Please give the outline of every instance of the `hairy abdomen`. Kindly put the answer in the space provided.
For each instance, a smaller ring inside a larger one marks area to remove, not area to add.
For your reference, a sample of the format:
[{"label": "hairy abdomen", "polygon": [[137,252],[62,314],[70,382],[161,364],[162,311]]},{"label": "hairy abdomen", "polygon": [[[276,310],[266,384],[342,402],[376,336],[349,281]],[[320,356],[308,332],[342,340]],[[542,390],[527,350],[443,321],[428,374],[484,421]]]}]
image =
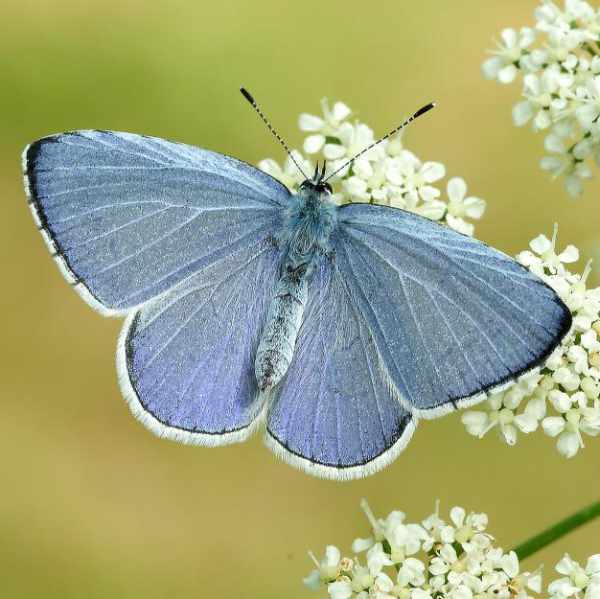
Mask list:
[{"label": "hairy abdomen", "polygon": [[259,388],[263,391],[272,388],[280,381],[287,371],[293,355],[299,329],[301,325],[308,292],[307,265],[305,264],[296,268],[288,267],[278,282],[270,305],[266,324],[259,345],[255,361],[255,372]]}]

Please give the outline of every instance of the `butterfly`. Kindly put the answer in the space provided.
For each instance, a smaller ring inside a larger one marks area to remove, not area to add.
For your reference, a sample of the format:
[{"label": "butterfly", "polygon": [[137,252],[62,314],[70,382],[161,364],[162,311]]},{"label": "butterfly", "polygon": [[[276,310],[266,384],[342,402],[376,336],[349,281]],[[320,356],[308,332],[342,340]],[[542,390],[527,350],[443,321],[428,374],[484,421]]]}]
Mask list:
[{"label": "butterfly", "polygon": [[[126,317],[116,352],[120,388],[134,415],[155,434],[183,443],[216,446],[243,441],[262,426],[266,444],[285,461],[311,474],[330,479],[348,480],[373,474],[391,462],[407,446],[420,418],[433,418],[476,403],[542,364],[571,327],[571,313],[549,286],[510,257],[478,241],[413,213],[381,205],[333,203],[324,167],[303,181],[296,193],[257,168],[229,156],[153,137],[111,131],[83,130],[44,137],[25,148],[23,159],[26,192],[35,221],[63,275],[88,304],[105,316]],[[288,151],[250,94],[241,91]],[[431,108],[428,104],[383,139]]]}]

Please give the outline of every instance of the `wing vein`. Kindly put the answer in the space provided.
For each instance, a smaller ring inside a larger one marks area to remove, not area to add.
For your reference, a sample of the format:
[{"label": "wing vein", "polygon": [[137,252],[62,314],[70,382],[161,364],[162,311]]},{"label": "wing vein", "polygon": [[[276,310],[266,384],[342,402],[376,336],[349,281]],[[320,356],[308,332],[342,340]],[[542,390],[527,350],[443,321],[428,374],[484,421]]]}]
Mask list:
[{"label": "wing vein", "polygon": [[[552,332],[547,326],[533,318],[530,312],[529,312],[500,292],[490,283],[473,272],[468,270],[451,256],[444,253],[443,255],[464,275],[467,285],[470,281],[470,277],[473,277],[498,296],[503,300],[511,305],[526,316],[527,319],[549,332]],[[493,305],[483,304],[488,308],[494,311],[497,316],[506,322]],[[387,243],[391,242],[383,238],[375,232],[371,231],[370,234]],[[353,236],[354,239],[366,247],[370,247],[359,237]],[[386,261],[396,272],[401,272],[392,264],[387,259]],[[472,296],[478,296],[470,284]],[[415,241],[422,244],[422,241],[416,238],[412,238]],[[425,283],[415,278],[421,285],[425,285]],[[381,228],[390,228],[385,226]],[[436,246],[427,246],[431,248]],[[439,249],[437,251],[441,253]]]},{"label": "wing vein", "polygon": [[[498,357],[503,365],[505,366],[502,356],[495,345],[485,332],[473,318],[445,294],[441,290],[437,289],[436,292],[454,306],[457,310],[463,314],[473,323],[475,327],[482,335],[486,340],[491,348]],[[391,268],[397,272],[399,272],[395,266],[389,262],[389,260],[382,255],[376,250],[370,247],[361,241],[357,240],[368,250],[374,253]],[[408,278],[419,284],[423,284],[419,280],[407,273],[402,273]]]},{"label": "wing vein", "polygon": [[444,388],[444,384],[438,368],[432,355],[431,350],[425,340],[422,330],[415,313],[413,305],[405,285],[404,279],[398,271],[398,275],[405,300],[408,305],[411,316],[418,333],[422,345],[439,382],[441,384],[441,388]]}]

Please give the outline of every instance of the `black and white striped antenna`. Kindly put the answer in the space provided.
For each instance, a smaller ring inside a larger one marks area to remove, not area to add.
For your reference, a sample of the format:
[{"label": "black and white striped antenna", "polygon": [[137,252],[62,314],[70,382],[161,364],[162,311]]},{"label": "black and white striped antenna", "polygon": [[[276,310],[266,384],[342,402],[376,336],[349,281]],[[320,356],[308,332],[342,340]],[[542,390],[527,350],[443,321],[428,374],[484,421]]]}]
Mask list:
[{"label": "black and white striped antenna", "polygon": [[332,173],[331,173],[322,181],[325,182],[332,177],[345,168],[355,160],[383,141],[387,139],[401,130],[417,118],[428,112],[436,106],[436,102],[431,102],[418,110],[401,124],[387,133],[382,137],[359,152]]},{"label": "black and white striped antenna", "polygon": [[250,103],[264,123],[265,123],[269,130],[283,147],[288,155],[305,179],[309,179],[308,178],[294,157],[290,149],[284,140],[276,131],[260,108],[251,94],[243,87],[241,87],[240,91],[246,100]]}]

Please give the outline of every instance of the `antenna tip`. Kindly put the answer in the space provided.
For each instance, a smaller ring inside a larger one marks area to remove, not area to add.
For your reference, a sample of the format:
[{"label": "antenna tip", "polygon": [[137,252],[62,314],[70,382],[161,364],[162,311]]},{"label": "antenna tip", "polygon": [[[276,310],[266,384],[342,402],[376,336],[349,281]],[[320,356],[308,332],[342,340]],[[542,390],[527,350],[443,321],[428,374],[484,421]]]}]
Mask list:
[{"label": "antenna tip", "polygon": [[240,87],[240,91],[243,96],[244,96],[246,100],[252,104],[255,104],[254,98],[252,96],[244,87]]},{"label": "antenna tip", "polygon": [[428,104],[419,109],[414,115],[414,119],[424,114],[429,111],[435,107],[437,103],[436,102],[432,102]]}]

